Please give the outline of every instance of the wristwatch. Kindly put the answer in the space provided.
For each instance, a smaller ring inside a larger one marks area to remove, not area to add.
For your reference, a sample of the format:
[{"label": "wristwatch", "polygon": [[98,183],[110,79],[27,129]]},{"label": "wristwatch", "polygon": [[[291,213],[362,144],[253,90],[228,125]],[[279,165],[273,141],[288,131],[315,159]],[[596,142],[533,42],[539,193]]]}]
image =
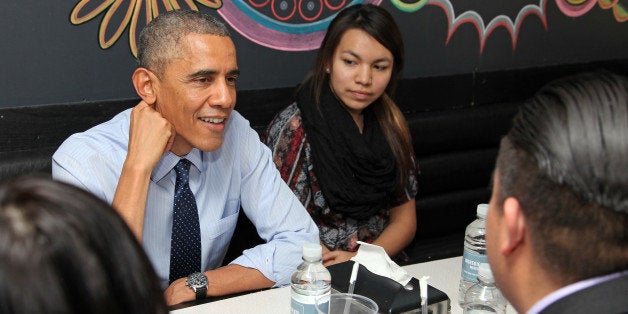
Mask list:
[{"label": "wristwatch", "polygon": [[192,289],[196,294],[196,300],[202,299],[206,297],[208,286],[208,280],[205,274],[200,272],[196,272],[189,275],[186,279],[186,285]]}]

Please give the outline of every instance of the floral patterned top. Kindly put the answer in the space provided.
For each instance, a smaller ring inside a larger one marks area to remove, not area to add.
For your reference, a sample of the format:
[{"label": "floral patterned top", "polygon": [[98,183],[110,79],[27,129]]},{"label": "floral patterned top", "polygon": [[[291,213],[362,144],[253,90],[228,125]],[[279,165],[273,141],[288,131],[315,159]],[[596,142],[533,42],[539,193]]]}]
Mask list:
[{"label": "floral patterned top", "polygon": [[412,173],[408,176],[408,182],[404,193],[395,197],[395,201],[375,215],[364,221],[360,221],[347,217],[342,213],[336,212],[328,206],[313,170],[311,149],[301,117],[301,113],[296,104],[293,103],[277,115],[269,126],[264,140],[273,152],[273,160],[283,178],[310,214],[319,228],[321,241],[331,250],[357,251],[358,246],[357,241],[371,243],[380,235],[389,222],[389,212],[390,208],[400,205],[414,198],[418,189],[416,174]]}]

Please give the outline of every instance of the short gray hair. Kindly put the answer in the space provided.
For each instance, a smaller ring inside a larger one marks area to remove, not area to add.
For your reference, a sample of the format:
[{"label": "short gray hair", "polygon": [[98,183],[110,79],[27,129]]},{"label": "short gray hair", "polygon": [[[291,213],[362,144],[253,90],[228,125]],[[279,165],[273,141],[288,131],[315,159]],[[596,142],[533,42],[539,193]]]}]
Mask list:
[{"label": "short gray hair", "polygon": [[178,46],[182,38],[191,33],[202,34],[206,34],[230,37],[227,27],[215,17],[192,10],[172,10],[161,14],[153,20],[141,31],[138,46],[138,66],[151,70],[159,76],[162,74],[166,66],[170,60],[178,56],[180,50]]}]

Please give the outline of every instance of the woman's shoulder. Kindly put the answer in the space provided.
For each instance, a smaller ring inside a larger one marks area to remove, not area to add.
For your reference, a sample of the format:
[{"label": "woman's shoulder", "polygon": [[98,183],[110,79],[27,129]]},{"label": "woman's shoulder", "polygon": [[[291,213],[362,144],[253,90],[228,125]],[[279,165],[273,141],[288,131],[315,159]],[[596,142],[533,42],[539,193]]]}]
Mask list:
[{"label": "woman's shoulder", "polygon": [[275,117],[271,123],[271,125],[289,125],[295,122],[301,123],[301,112],[296,102],[294,102],[288,106],[278,113]]},{"label": "woman's shoulder", "polygon": [[295,102],[290,105],[277,114],[271,122],[267,130],[267,138],[270,140],[276,139],[282,136],[285,136],[289,134],[293,134],[299,130],[302,130],[303,128],[301,116],[301,112]]}]

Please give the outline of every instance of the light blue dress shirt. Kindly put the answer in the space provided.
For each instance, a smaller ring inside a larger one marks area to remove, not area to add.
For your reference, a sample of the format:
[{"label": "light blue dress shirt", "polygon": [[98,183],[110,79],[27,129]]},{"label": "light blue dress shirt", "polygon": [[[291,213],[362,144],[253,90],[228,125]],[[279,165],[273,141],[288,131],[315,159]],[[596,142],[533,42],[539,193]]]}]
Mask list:
[{"label": "light blue dress shirt", "polygon": [[[261,238],[268,242],[247,250],[231,263],[257,269],[277,286],[288,284],[292,272],[302,260],[302,244],[306,242],[319,242],[318,229],[305,209],[281,178],[272,160],[272,153],[259,139],[258,135],[238,112],[233,111],[228,121],[221,147],[214,152],[204,152],[194,149],[186,156],[193,164],[190,170],[190,187],[197,201],[201,229],[202,263],[203,270],[214,269],[221,266],[235,228],[241,208],[255,226]],[[65,141],[53,155],[52,174],[54,179],[67,182],[83,188],[111,205],[127,152],[131,108],[108,121],[81,133],[74,134]],[[164,287],[168,287],[171,233],[173,217],[173,199],[176,175],[173,168],[180,158],[169,151],[161,159],[152,171],[145,213],[142,244]]]}]

